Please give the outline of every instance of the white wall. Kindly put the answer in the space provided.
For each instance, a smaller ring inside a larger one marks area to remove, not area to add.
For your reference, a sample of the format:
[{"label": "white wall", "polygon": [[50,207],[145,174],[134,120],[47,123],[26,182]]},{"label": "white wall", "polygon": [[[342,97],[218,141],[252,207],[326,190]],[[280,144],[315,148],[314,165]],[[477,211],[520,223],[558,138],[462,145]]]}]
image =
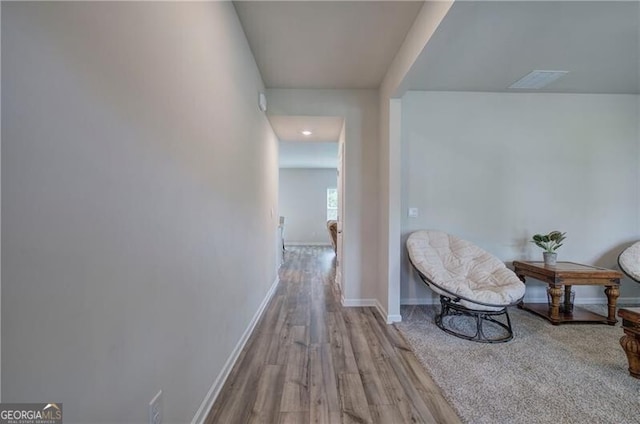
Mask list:
[{"label": "white wall", "polygon": [[398,52],[389,67],[379,89],[379,235],[380,241],[378,255],[379,269],[376,296],[386,310],[388,322],[396,322],[401,320],[400,312],[401,258],[403,250],[401,244],[401,215],[400,206],[401,184],[401,103],[399,98],[404,92],[403,82],[408,72],[453,4],[453,1],[427,1],[423,5]]},{"label": "white wall", "polygon": [[[408,92],[403,99],[402,111],[403,163],[402,224],[403,242],[411,231],[423,228],[441,229],[472,241],[508,262],[518,259],[541,260],[541,250],[528,241],[534,233],[546,232],[556,229],[567,232],[566,244],[558,251],[560,260],[570,260],[616,269],[616,257],[623,248],[640,237],[638,178],[638,159],[640,139],[638,132],[638,96],[622,95],[520,94],[447,92]],[[412,273],[405,254],[402,284],[402,302],[422,302],[431,300],[431,294]],[[576,302],[605,301],[600,287],[578,287]],[[625,279],[621,291],[621,300],[638,299],[640,286]],[[541,284],[528,292],[527,298],[547,298]],[[419,218],[407,218],[407,207],[417,207],[421,212]]]},{"label": "white wall", "polygon": [[345,304],[357,304],[364,299],[375,299],[378,275],[377,260],[378,232],[378,151],[377,147],[378,125],[378,94],[376,90],[327,90],[305,89],[268,89],[267,94],[270,114],[279,115],[342,116],[345,120],[345,214],[343,221],[344,248],[343,271]]},{"label": "white wall", "polygon": [[285,243],[318,245],[319,244],[331,245],[330,236],[326,226],[327,220],[327,188],[337,188],[337,178],[336,169],[311,169],[281,168],[279,178],[279,214],[285,217]]},{"label": "white wall", "polygon": [[127,2],[117,3],[2,3],[2,371],[2,395],[5,402],[36,402],[50,400],[64,403],[65,422],[147,422],[147,404],[160,388],[164,391],[164,423],[190,422],[274,281],[277,214],[277,141],[264,114],[257,109],[257,92],[264,87],[231,2],[180,3]]}]

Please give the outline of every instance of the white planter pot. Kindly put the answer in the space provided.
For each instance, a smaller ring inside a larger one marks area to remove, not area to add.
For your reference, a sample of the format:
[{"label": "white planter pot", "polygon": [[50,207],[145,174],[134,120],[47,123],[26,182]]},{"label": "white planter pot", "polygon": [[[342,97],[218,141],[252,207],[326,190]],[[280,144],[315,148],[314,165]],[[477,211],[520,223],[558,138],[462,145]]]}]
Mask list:
[{"label": "white planter pot", "polygon": [[555,266],[557,262],[557,253],[553,252],[543,252],[544,264],[547,266]]}]

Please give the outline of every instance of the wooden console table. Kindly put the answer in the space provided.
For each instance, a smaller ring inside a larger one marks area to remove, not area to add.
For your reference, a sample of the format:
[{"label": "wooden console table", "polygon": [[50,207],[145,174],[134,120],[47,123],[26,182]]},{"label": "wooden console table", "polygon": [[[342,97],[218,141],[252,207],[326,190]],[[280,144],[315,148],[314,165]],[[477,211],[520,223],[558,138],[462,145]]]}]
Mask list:
[{"label": "wooden console table", "polygon": [[[556,266],[547,266],[542,262],[513,261],[514,271],[524,283],[526,276],[549,284],[548,292],[552,303],[528,303],[520,302],[518,307],[536,314],[548,320],[555,325],[574,322],[605,323],[613,326],[617,321],[615,314],[620,282],[622,274],[618,271],[570,262],[558,262]],[[573,285],[598,285],[605,286],[605,292],[608,302],[608,316],[603,316],[579,307],[574,307],[571,303],[571,289]],[[560,309],[560,300],[564,289],[565,297],[564,313]]]},{"label": "wooden console table", "polygon": [[620,343],[628,358],[629,370],[630,375],[636,378],[640,378],[640,308],[621,308],[617,314],[623,319],[622,325],[625,335],[620,339]]}]

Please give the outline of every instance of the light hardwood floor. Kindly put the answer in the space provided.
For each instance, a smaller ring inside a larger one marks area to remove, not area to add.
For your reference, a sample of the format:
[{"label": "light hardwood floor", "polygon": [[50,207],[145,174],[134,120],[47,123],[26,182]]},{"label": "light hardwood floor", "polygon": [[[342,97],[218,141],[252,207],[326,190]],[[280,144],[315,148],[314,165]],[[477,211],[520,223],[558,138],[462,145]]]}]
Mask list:
[{"label": "light hardwood floor", "polygon": [[332,249],[323,247],[289,247],[280,273],[280,283],[260,322],[246,345],[207,418],[206,423],[385,423],[460,423],[459,419],[414,355],[406,341],[395,327],[387,324],[373,308],[343,308],[334,289],[335,259]]}]

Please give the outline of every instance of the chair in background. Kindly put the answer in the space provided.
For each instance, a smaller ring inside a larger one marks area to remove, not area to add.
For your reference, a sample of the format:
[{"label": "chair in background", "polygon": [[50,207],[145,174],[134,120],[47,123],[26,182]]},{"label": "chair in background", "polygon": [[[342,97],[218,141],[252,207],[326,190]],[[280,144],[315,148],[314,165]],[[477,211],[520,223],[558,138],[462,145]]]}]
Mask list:
[{"label": "chair in background", "polygon": [[[618,316],[622,318],[622,327],[624,334],[619,341],[628,359],[629,371],[630,375],[640,379],[640,307],[629,307],[618,309]],[[640,283],[640,240],[627,248],[618,256],[618,264],[621,270],[631,279],[636,282]]]},{"label": "chair in background", "polygon": [[[525,285],[504,263],[494,256],[469,242],[440,231],[422,230],[411,234],[406,243],[411,263],[425,284],[440,296],[441,309],[435,320],[438,327],[449,334],[468,340],[485,343],[507,342],[513,338],[513,332],[507,308],[519,302],[525,295]],[[458,318],[462,316],[472,318],[471,329],[466,329]],[[490,329],[485,328],[485,323],[490,323]]]},{"label": "chair in background", "polygon": [[623,273],[636,282],[640,282],[640,241],[633,244],[621,252],[618,258],[618,264]]},{"label": "chair in background", "polygon": [[279,219],[279,225],[280,235],[282,243],[282,248],[283,260],[284,258],[284,254],[286,250],[285,248],[284,233],[285,218],[284,216],[280,216]]},{"label": "chair in background", "polygon": [[334,250],[337,254],[337,221],[335,220],[330,220],[328,221],[327,222],[327,228],[330,234],[331,239]]}]

